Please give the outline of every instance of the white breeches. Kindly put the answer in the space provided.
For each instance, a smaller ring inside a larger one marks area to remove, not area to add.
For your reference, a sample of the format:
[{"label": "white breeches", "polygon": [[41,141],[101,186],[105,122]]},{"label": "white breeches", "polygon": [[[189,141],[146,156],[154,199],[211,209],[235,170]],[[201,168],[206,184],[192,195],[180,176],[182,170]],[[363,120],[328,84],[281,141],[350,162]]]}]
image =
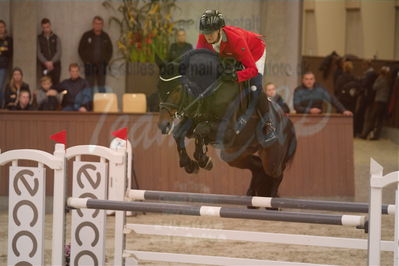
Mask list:
[{"label": "white breeches", "polygon": [[255,63],[258,70],[258,73],[262,74],[263,76],[264,72],[265,65],[266,55],[266,49],[265,49],[263,54],[259,60]]}]

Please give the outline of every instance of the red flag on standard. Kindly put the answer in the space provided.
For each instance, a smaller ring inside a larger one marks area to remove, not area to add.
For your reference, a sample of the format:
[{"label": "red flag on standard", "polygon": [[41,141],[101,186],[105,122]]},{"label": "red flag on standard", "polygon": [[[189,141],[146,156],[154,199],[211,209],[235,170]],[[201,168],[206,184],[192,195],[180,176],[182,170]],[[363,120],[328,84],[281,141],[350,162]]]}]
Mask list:
[{"label": "red flag on standard", "polygon": [[62,131],[50,136],[50,140],[51,139],[58,143],[62,143],[62,144],[66,145],[66,130],[64,130]]},{"label": "red flag on standard", "polygon": [[118,138],[125,140],[127,140],[127,128],[123,128],[118,130],[117,130],[113,132],[112,131],[112,135]]}]

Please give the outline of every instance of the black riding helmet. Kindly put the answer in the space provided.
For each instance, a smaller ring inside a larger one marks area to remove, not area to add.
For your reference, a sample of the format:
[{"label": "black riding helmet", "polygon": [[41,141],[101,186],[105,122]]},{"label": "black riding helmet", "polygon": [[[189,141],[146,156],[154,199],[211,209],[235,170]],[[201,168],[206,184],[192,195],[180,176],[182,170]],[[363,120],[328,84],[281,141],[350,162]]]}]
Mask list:
[{"label": "black riding helmet", "polygon": [[203,14],[200,19],[200,26],[199,26],[201,34],[209,34],[225,26],[225,21],[222,14],[217,10],[206,10]]}]

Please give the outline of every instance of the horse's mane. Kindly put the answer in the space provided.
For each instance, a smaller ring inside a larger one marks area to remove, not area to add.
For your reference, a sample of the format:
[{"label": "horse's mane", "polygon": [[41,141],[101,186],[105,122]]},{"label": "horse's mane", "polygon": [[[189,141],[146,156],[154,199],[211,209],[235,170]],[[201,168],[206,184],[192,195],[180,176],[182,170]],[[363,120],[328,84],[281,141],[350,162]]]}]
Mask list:
[{"label": "horse's mane", "polygon": [[183,82],[188,86],[184,86],[192,96],[197,97],[202,93],[213,83],[217,80],[221,73],[222,69],[218,54],[212,51],[205,49],[195,49],[188,52],[182,56],[181,61],[179,68],[180,75],[183,75]]}]

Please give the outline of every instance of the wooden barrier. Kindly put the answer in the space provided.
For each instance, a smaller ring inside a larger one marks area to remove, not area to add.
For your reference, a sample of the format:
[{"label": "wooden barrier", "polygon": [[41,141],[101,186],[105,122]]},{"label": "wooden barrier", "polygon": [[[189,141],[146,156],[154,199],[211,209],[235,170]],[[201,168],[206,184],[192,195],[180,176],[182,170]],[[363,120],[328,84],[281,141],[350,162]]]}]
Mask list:
[{"label": "wooden barrier", "polygon": [[[134,154],[134,166],[140,190],[141,189],[239,195],[245,195],[250,181],[250,171],[230,167],[224,162],[220,160],[217,151],[211,147],[209,152],[214,161],[214,169],[210,171],[201,170],[198,175],[187,175],[183,169],[178,167],[178,157],[175,144],[172,137],[161,135],[157,127],[158,114],[123,114],[119,113],[109,114],[61,112],[18,112],[0,111],[0,148],[4,151],[23,148],[30,148],[43,150],[48,152],[52,152],[52,145],[48,138],[52,133],[66,129],[68,133],[67,146],[87,144],[108,146],[111,140],[111,132],[122,127],[127,127]],[[285,171],[285,176],[280,188],[280,195],[288,197],[345,197],[350,198],[354,196],[354,182],[352,118],[339,115],[332,115],[328,116],[318,115],[305,116],[301,115],[289,115],[295,126],[298,138],[298,149],[294,160],[290,167]],[[5,179],[0,179],[0,195],[6,195],[8,183]],[[188,149],[192,154],[194,146],[190,140]],[[47,195],[52,195],[52,185],[47,188]],[[71,181],[68,181],[68,192],[71,192]],[[51,176],[46,180],[49,184],[53,183]],[[0,174],[8,175],[4,169]]]}]

